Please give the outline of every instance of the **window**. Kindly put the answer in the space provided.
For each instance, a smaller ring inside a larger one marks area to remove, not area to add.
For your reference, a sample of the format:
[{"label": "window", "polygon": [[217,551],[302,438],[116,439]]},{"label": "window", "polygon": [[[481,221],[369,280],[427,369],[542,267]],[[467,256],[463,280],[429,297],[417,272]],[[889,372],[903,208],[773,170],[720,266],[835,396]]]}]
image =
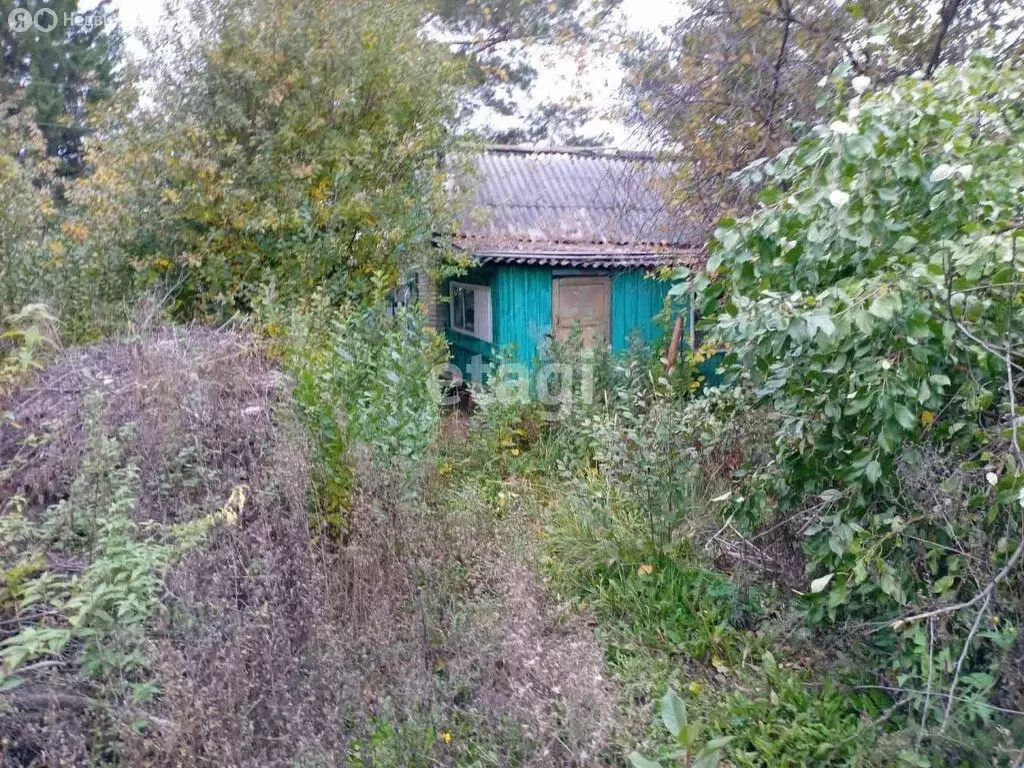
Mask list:
[{"label": "window", "polygon": [[452,329],[488,342],[492,342],[491,304],[490,289],[486,287],[452,282],[451,287],[451,299],[450,303],[451,319],[450,325]]}]

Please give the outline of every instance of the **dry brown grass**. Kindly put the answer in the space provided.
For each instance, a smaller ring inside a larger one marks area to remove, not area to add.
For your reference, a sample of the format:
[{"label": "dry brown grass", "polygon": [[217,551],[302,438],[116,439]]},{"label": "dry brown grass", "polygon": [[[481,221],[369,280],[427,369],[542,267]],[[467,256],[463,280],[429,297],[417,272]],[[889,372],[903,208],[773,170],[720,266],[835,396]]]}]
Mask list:
[{"label": "dry brown grass", "polygon": [[[245,335],[196,329],[162,331],[135,339],[70,350],[4,404],[20,427],[0,425],[0,510],[17,493],[36,511],[65,498],[83,462],[85,401],[90,392],[103,393],[102,425],[111,435],[131,424],[124,455],[140,469],[139,519],[172,523],[191,520],[220,508],[239,485],[248,489],[238,524],[217,526],[204,545],[186,555],[170,574],[149,651],[161,695],[143,706],[119,699],[96,705],[91,683],[63,668],[0,697],[1,761],[11,765],[85,765],[107,760],[125,765],[176,766],[349,765],[355,742],[361,742],[365,765],[458,765],[473,759],[501,765],[595,765],[614,714],[614,698],[601,674],[602,654],[588,626],[558,614],[523,559],[502,542],[512,520],[523,526],[523,509],[496,527],[482,498],[455,494],[429,506],[423,467],[376,466],[363,456],[353,456],[358,482],[343,542],[309,530],[310,495],[307,439],[292,413],[286,378]],[[389,749],[367,750],[367,738],[381,722],[436,735],[420,742],[398,737]],[[147,724],[139,733],[129,726],[141,719]],[[454,732],[451,744],[435,736]]]}]

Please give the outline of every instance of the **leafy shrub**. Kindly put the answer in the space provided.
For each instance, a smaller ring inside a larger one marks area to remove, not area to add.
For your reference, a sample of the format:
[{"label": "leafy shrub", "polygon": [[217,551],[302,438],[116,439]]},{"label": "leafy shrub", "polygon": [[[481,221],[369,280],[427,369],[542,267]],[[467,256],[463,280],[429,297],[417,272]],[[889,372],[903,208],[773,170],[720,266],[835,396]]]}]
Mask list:
[{"label": "leafy shrub", "polygon": [[279,351],[293,380],[294,393],[301,417],[315,440],[315,481],[327,520],[335,532],[344,527],[344,509],[349,506],[353,487],[354,452],[365,451],[382,467],[396,461],[411,466],[422,458],[438,430],[441,394],[437,372],[444,359],[444,340],[424,327],[422,314],[415,308],[399,308],[392,313],[378,307],[334,309],[322,294],[315,296],[301,309],[285,310],[267,296],[262,309],[264,331],[278,340]]},{"label": "leafy shrub", "polygon": [[[94,159],[98,170],[78,189],[76,201],[105,213],[90,223],[90,240],[99,251],[126,254],[140,285],[167,298],[176,317],[222,317],[250,310],[265,286],[272,284],[292,306],[321,290],[337,305],[349,299],[384,298],[379,287],[394,288],[407,268],[433,263],[440,252],[433,239],[449,211],[440,162],[453,138],[447,126],[456,109],[454,86],[461,70],[443,46],[418,33],[421,18],[416,7],[403,2],[263,0],[257,2],[186,0],[173,4],[178,18],[191,28],[217,31],[211,36],[184,36],[171,23],[155,31],[146,62],[152,104],[117,116]],[[256,24],[252,19],[273,19],[273,24]]]},{"label": "leafy shrub", "polygon": [[[91,237],[92,230],[102,229],[106,212],[102,207],[85,205],[78,197],[79,181],[58,180],[56,163],[46,156],[46,141],[33,122],[33,113],[22,104],[0,98],[0,186],[5,192],[5,205],[0,214],[0,321],[25,307],[45,304],[50,314],[57,318],[62,339],[78,341],[95,339],[97,335],[124,324],[124,304],[133,305],[136,293],[131,269],[123,253],[97,244]],[[58,186],[61,190],[62,203],[56,202]]]},{"label": "leafy shrub", "polygon": [[[928,712],[921,722],[945,726],[959,685],[972,703],[986,696],[1011,628],[1021,617],[1018,599],[1003,581],[1020,559],[1024,487],[1016,408],[1023,344],[1021,323],[1023,263],[1018,251],[1022,188],[1023,74],[978,63],[968,68],[943,70],[932,83],[907,78],[884,90],[857,94],[832,124],[817,126],[800,144],[750,168],[748,180],[767,183],[759,210],[743,220],[722,222],[707,270],[715,279],[698,277],[710,337],[731,350],[725,364],[754,407],[773,411],[777,460],[738,485],[742,502],[735,512],[753,527],[774,514],[800,522],[810,563],[809,616],[815,623],[853,618],[875,622],[878,671],[902,687],[946,691],[941,705],[925,696],[914,700]],[[921,643],[922,620],[931,619],[934,643]],[[968,719],[984,708],[964,707]]]},{"label": "leafy shrub", "polygon": [[[49,312],[45,305],[26,305],[21,310],[6,317],[0,317],[0,398],[8,395],[11,389],[24,381],[33,370],[38,370],[57,347],[57,321]],[[0,419],[9,418],[6,414],[0,414]]]},{"label": "leafy shrub", "polygon": [[[685,703],[670,687],[661,701],[661,718],[666,728],[676,741],[676,745],[670,750],[666,750],[662,758],[681,763],[689,768],[715,768],[720,761],[721,751],[732,739],[728,737],[713,738],[698,749],[698,740],[701,729],[700,724],[690,720]],[[630,755],[630,761],[634,768],[660,768],[661,762],[651,760],[635,752]]]},{"label": "leafy shrub", "polygon": [[838,691],[828,676],[822,682],[807,679],[807,675],[781,668],[772,653],[766,651],[762,660],[760,680],[752,684],[748,680],[744,690],[728,694],[708,714],[709,725],[715,732],[733,738],[729,748],[729,760],[735,766],[772,766],[847,765],[858,756],[864,757],[877,738],[861,719],[861,712],[878,713],[878,707],[863,696],[858,697]]}]

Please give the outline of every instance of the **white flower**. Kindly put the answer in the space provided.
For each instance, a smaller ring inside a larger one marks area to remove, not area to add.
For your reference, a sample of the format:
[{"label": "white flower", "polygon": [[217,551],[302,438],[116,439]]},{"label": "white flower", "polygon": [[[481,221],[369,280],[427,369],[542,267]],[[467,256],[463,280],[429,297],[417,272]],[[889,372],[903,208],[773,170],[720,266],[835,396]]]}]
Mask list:
[{"label": "white flower", "polygon": [[852,79],[852,85],[855,91],[859,94],[864,92],[871,85],[871,78],[865,75],[861,75]]},{"label": "white flower", "polygon": [[836,189],[831,192],[829,196],[830,201],[835,208],[840,208],[846,205],[850,199],[850,195],[842,190]]}]

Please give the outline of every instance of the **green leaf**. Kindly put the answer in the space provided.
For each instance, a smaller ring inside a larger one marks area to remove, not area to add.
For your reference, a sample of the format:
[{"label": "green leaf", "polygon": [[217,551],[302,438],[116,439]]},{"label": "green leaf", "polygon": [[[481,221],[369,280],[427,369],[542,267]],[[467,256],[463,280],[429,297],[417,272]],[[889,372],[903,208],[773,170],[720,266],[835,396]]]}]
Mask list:
[{"label": "green leaf", "polygon": [[916,768],[929,768],[932,764],[928,758],[910,750],[902,750],[898,753],[897,757],[902,764],[913,766]]},{"label": "green leaf", "polygon": [[889,293],[876,298],[869,307],[868,312],[875,317],[884,320],[890,320],[897,311],[901,308],[902,304],[898,294]]},{"label": "green leaf", "polygon": [[633,768],[662,768],[661,764],[644,756],[639,753],[634,751],[629,756],[629,760]]},{"label": "green leaf", "polygon": [[930,179],[933,183],[943,181],[950,178],[955,174],[956,170],[954,166],[947,164],[941,164],[932,171]]},{"label": "green leaf", "polygon": [[894,413],[897,420],[902,427],[907,430],[910,430],[917,426],[917,420],[909,409],[905,405],[897,404],[894,409]]},{"label": "green leaf", "polygon": [[990,674],[982,672],[976,672],[962,676],[962,682],[968,686],[978,690],[985,690],[992,687],[995,683],[994,677]]},{"label": "green leaf", "polygon": [[687,725],[687,717],[685,704],[670,686],[661,700],[661,715],[664,725],[677,740],[682,736]]},{"label": "green leaf", "polygon": [[20,686],[25,682],[23,678],[15,677],[4,677],[0,683],[0,693],[10,691]]},{"label": "green leaf", "polygon": [[918,244],[918,240],[910,235],[902,235],[897,241],[894,247],[897,252],[903,254],[909,252],[912,248]]},{"label": "green leaf", "polygon": [[882,469],[880,463],[876,460],[872,460],[867,466],[865,470],[865,475],[871,484],[876,484],[880,478],[882,473]]},{"label": "green leaf", "polygon": [[708,741],[701,750],[702,754],[706,752],[715,751],[719,751],[726,746],[735,740],[736,736],[727,736],[725,737],[716,737]]},{"label": "green leaf", "polygon": [[700,754],[692,764],[692,768],[716,768],[719,764],[721,755],[718,750]]},{"label": "green leaf", "polygon": [[827,336],[832,336],[835,332],[835,326],[831,318],[827,312],[823,311],[819,311],[808,314],[804,316],[805,322],[807,323],[809,335],[813,338],[819,330]]}]

